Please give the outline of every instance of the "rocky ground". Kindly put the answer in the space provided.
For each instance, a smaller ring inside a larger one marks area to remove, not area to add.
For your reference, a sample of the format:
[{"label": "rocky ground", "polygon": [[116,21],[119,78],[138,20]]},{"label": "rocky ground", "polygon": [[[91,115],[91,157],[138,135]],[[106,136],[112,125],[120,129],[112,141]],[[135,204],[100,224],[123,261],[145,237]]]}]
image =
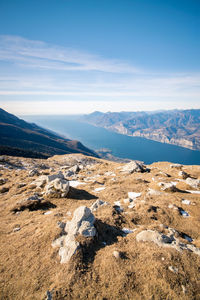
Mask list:
[{"label": "rocky ground", "polygon": [[139,162],[133,162],[126,164],[107,161],[76,154],[72,155],[55,156],[45,160],[18,158],[4,156],[0,158],[0,227],[0,299],[166,299],[200,299],[200,170],[200,166],[185,166],[163,162],[145,166]]}]

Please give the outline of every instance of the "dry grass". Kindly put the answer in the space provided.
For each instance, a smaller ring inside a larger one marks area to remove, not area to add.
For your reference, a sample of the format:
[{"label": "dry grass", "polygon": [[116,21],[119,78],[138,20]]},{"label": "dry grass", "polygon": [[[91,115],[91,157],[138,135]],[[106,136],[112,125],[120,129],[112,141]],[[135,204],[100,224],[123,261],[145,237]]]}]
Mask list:
[{"label": "dry grass", "polygon": [[[80,171],[78,180],[82,181],[87,177],[98,175],[95,182],[88,182],[71,191],[70,198],[56,199],[48,199],[56,207],[47,209],[53,212],[48,215],[44,215],[45,210],[41,209],[31,211],[25,210],[16,215],[12,211],[13,206],[19,201],[34,193],[30,183],[38,176],[28,177],[28,170],[0,170],[1,177],[8,180],[4,186],[9,188],[9,192],[0,194],[0,291],[0,299],[45,299],[47,290],[52,291],[53,299],[155,299],[200,299],[200,257],[188,251],[179,252],[174,249],[166,248],[161,248],[152,243],[138,243],[135,238],[137,233],[144,229],[151,229],[165,232],[161,224],[175,229],[180,232],[192,237],[194,245],[200,247],[200,195],[184,193],[187,187],[184,182],[179,182],[177,186],[182,191],[173,193],[163,192],[159,195],[147,195],[148,187],[160,191],[156,182],[163,182],[177,181],[179,170],[170,168],[170,162],[156,163],[150,166],[152,172],[126,175],[120,172],[118,168],[120,164],[105,161],[101,161],[101,163]],[[60,234],[61,230],[57,224],[71,219],[69,212],[73,213],[75,209],[81,205],[91,206],[97,197],[102,200],[109,202],[109,205],[102,207],[94,213],[97,220],[96,225],[98,232],[98,237],[93,240],[80,241],[82,246],[68,264],[60,264],[58,249],[52,248],[51,243]],[[58,171],[60,167],[66,164],[65,156],[51,158],[47,161],[27,159],[8,158],[11,163],[17,165],[21,161],[31,164],[38,164],[42,162]],[[142,193],[141,197],[137,198],[136,205],[132,210],[123,201],[130,191]],[[200,177],[200,166],[184,166],[183,170],[196,178]],[[183,208],[189,213],[190,217],[184,219],[176,209],[168,208],[169,204]],[[118,214],[113,207],[115,201],[120,201],[125,211]],[[121,230],[124,226],[137,231],[124,237]],[[112,255],[114,250],[121,252],[121,258],[117,259]],[[168,269],[170,265],[178,268],[178,273],[174,273]],[[103,185],[107,188],[98,193],[93,190]],[[191,201],[191,205],[182,205],[182,199],[187,199]],[[105,175],[107,171],[114,172],[116,176]],[[25,187],[17,187],[20,182],[26,183]],[[164,176],[160,171],[167,173],[172,177]],[[12,231],[17,227],[21,227],[20,231]],[[181,242],[188,243],[184,239],[180,238]],[[51,172],[45,169],[46,173]]]}]

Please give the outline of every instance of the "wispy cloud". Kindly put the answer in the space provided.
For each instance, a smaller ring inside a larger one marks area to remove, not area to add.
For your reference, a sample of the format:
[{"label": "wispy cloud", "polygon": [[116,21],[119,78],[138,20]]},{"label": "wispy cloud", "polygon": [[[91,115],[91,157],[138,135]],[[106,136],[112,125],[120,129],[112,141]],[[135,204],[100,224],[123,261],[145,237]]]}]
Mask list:
[{"label": "wispy cloud", "polygon": [[41,41],[34,41],[26,39],[16,36],[8,36],[0,35],[0,60],[11,61],[17,64],[22,65],[28,67],[43,69],[61,70],[76,71],[95,71],[121,73],[127,72],[134,73],[140,72],[140,70],[128,64],[122,62],[118,60],[109,59],[105,59],[100,56],[94,55],[87,53],[81,52],[71,48],[62,47],[51,45]]},{"label": "wispy cloud", "polygon": [[193,103],[196,107],[198,100],[200,100],[200,73],[169,73],[164,72],[160,73],[140,68],[136,68],[130,63],[124,62],[114,59],[110,59],[69,48],[51,45],[41,41],[35,41],[29,40],[16,36],[0,36],[0,101],[7,99],[18,100],[20,96],[30,103],[33,99],[39,101],[49,101],[49,98],[69,102],[72,108],[71,100],[87,104],[92,101],[99,107],[101,100],[103,108],[105,101],[115,103],[123,100],[125,107],[123,110],[130,106],[131,101],[139,101],[143,106],[146,102],[146,108],[150,106],[160,108],[160,102],[165,102],[165,106],[173,101],[183,107]]}]

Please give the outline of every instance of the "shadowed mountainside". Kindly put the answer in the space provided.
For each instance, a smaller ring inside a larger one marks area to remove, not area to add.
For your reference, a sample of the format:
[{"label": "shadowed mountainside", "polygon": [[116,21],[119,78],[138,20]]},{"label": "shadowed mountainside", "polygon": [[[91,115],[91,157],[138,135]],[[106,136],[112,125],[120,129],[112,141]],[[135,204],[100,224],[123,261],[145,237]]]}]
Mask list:
[{"label": "shadowed mountainside", "polygon": [[66,139],[52,132],[40,127],[35,124],[28,123],[7,112],[0,108],[0,154],[4,154],[11,155],[28,157],[43,158],[58,154],[81,153],[92,156],[97,156],[97,154],[80,143],[79,141]]}]

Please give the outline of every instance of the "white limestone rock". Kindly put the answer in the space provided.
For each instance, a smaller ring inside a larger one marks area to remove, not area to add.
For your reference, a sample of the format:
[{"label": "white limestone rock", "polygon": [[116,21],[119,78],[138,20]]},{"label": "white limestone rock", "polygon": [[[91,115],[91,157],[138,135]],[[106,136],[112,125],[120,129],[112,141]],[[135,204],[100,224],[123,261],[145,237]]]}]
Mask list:
[{"label": "white limestone rock", "polygon": [[176,163],[177,164],[172,164],[171,163],[170,168],[181,169],[182,169],[183,165]]},{"label": "white limestone rock", "polygon": [[[88,207],[84,206],[81,206],[75,210],[73,216],[72,220],[66,223],[65,229],[65,233],[66,232],[69,234],[77,235],[78,233],[81,234],[86,237],[89,236],[95,236],[96,232],[96,230],[94,226],[95,218],[91,211]],[[90,225],[91,230],[88,229],[88,225]],[[85,223],[82,225],[83,222],[88,222],[87,224]],[[87,229],[86,231],[84,230]]]},{"label": "white limestone rock", "polygon": [[38,176],[39,175],[39,171],[36,169],[31,169],[28,174],[30,176],[28,177]]},{"label": "white limestone rock", "polygon": [[8,180],[4,178],[0,178],[0,185],[2,185],[6,183],[7,181]]},{"label": "white limestone rock", "polygon": [[181,177],[183,179],[187,179],[189,176],[189,174],[184,171],[180,171],[178,174],[180,178]]},{"label": "white limestone rock", "polygon": [[60,264],[61,263],[67,263],[70,259],[75,253],[79,247],[79,244],[75,239],[73,235],[66,235],[63,241],[63,245],[59,250],[59,255],[61,258]]},{"label": "white limestone rock", "polygon": [[115,250],[114,252],[113,250],[113,255],[116,259],[120,259],[121,255],[120,256],[120,252]]},{"label": "white limestone rock", "polygon": [[38,188],[40,188],[44,186],[46,184],[47,180],[47,176],[43,175],[41,176],[40,176],[33,182],[31,183],[34,185]]},{"label": "white limestone rock", "polygon": [[45,186],[44,191],[44,195],[50,197],[61,198],[66,197],[69,191],[70,185],[69,187],[69,182],[67,180],[60,178],[54,178],[56,179],[52,180]]},{"label": "white limestone rock", "polygon": [[143,163],[143,162],[136,161],[132,161],[124,165],[121,169],[121,171],[127,173],[131,173],[129,174],[136,172],[145,172],[147,171],[146,167]]},{"label": "white limestone rock", "polygon": [[95,211],[101,207],[108,204],[108,203],[98,199],[92,204],[91,208],[90,206],[91,211]]},{"label": "white limestone rock", "polygon": [[177,192],[177,190],[178,190],[174,184],[175,183],[171,183],[159,182],[158,185],[161,189],[162,190],[166,192]]},{"label": "white limestone rock", "polygon": [[47,183],[49,183],[55,180],[56,179],[65,179],[63,173],[60,171],[59,170],[58,174],[54,174],[47,176]]},{"label": "white limestone rock", "polygon": [[200,180],[199,179],[195,179],[187,177],[189,178],[186,179],[186,183],[192,187],[193,188],[199,188],[200,186]]},{"label": "white limestone rock", "polygon": [[133,192],[128,192],[128,195],[129,199],[133,200],[141,196],[141,193]]},{"label": "white limestone rock", "polygon": [[96,234],[96,229],[94,226],[95,218],[91,211],[88,207],[84,206],[81,206],[75,210],[74,213],[72,220],[66,223],[64,230],[67,234],[59,238],[52,243],[52,246],[55,247],[59,246],[60,247],[59,252],[59,254],[61,258],[61,263],[67,263],[77,250],[80,246],[80,245],[78,241],[76,241],[76,236],[81,235],[86,238],[90,237],[94,237]]},{"label": "white limestone rock", "polygon": [[175,237],[177,231],[170,229],[168,235],[163,234],[156,231],[150,230],[144,230],[137,234],[136,237],[137,242],[152,242],[161,247],[172,248],[176,249],[178,251],[187,250],[192,252],[200,256],[200,249],[191,244],[185,244],[179,241],[179,239]]}]

